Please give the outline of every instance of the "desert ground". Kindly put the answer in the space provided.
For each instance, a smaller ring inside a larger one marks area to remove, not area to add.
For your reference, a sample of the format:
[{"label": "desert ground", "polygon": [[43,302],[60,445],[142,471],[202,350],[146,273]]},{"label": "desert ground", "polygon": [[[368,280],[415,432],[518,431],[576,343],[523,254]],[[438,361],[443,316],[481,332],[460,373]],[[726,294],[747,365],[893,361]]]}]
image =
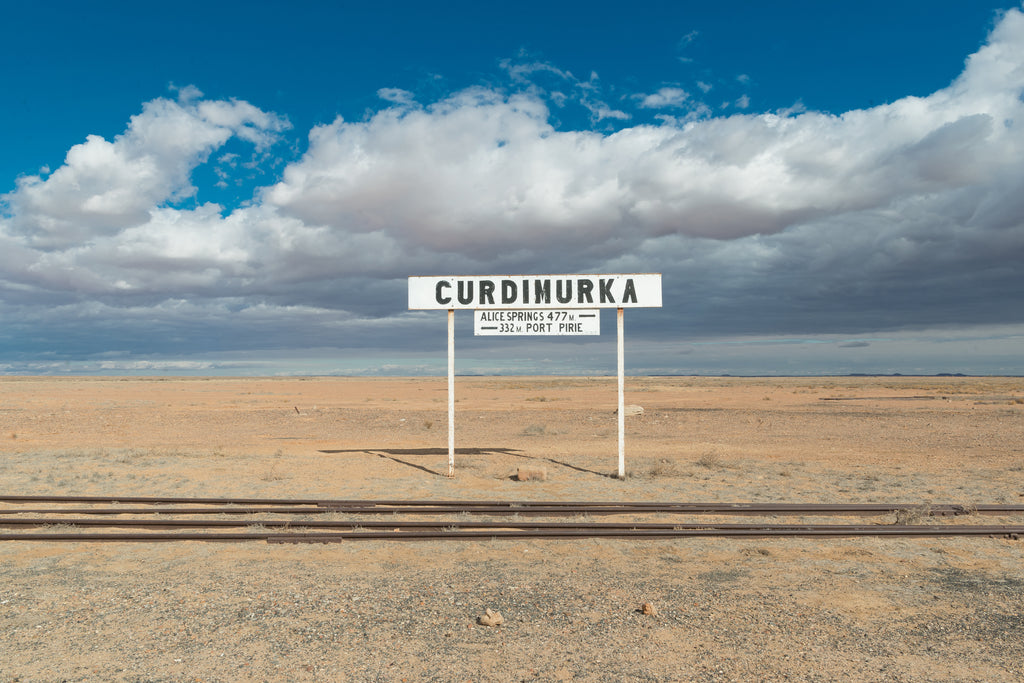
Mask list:
[{"label": "desert ground", "polygon": [[[1024,681],[1024,539],[970,538],[752,538],[429,541],[355,541],[331,544],[2,542],[0,546],[0,681]],[[937,504],[1024,504],[1024,379],[945,377],[743,378],[626,378],[626,404],[643,406],[643,414],[626,417],[626,478],[618,480],[615,378],[507,377],[456,379],[456,477],[447,475],[447,384],[445,378],[53,378],[0,376],[0,495],[63,495],[382,499],[734,502],[899,502],[914,510]],[[504,624],[491,628],[477,622],[486,609],[502,612]],[[547,476],[523,482],[514,475],[526,466]],[[1023,523],[1019,515],[980,520],[976,523]],[[857,521],[893,525],[893,515]],[[25,505],[0,504],[0,516]]]}]

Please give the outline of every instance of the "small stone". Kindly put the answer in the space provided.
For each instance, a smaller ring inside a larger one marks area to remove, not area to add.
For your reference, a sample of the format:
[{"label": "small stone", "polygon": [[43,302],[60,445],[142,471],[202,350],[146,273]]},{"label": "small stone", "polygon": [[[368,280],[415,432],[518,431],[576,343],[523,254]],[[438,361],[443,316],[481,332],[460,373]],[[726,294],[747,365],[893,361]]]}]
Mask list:
[{"label": "small stone", "polygon": [[480,625],[491,627],[496,627],[502,625],[504,621],[504,619],[501,613],[487,608],[484,615],[481,615],[477,620]]},{"label": "small stone", "polygon": [[658,616],[658,611],[654,605],[650,602],[646,602],[641,605],[640,611],[642,614],[652,616]]},{"label": "small stone", "polygon": [[543,467],[534,466],[532,467],[518,467],[516,477],[517,481],[529,481],[533,480],[538,481],[546,481],[547,477],[547,470]]},{"label": "small stone", "polygon": [[[644,412],[644,408],[639,405],[625,405],[623,409],[623,415],[627,417],[632,416],[642,415]],[[616,413],[618,412],[616,409]]]}]

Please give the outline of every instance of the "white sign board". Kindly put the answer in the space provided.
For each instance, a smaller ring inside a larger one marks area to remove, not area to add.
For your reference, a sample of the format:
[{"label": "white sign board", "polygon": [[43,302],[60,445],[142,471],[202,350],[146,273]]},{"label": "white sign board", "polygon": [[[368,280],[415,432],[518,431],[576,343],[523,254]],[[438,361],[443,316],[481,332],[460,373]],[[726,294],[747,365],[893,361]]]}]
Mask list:
[{"label": "white sign board", "polygon": [[600,334],[600,309],[554,309],[520,310],[497,309],[481,310],[474,310],[474,334],[482,336],[503,336],[524,335],[551,336],[558,335],[579,336]]},{"label": "white sign board", "polygon": [[409,277],[409,309],[430,310],[479,309],[536,309],[545,308],[566,309],[662,307],[661,273],[656,273],[630,274],[528,275]]}]

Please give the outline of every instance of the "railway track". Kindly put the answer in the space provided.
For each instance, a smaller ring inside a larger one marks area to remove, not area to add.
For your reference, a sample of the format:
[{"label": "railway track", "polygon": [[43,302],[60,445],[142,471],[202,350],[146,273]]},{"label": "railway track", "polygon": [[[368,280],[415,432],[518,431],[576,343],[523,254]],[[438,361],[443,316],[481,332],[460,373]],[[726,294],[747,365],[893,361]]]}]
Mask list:
[{"label": "railway track", "polygon": [[[1017,539],[1024,534],[1024,524],[923,524],[699,523],[664,521],[591,522],[590,516],[626,515],[645,518],[693,515],[766,517],[873,516],[911,514],[918,518],[988,515],[1007,517],[1024,514],[1024,505],[888,504],[717,503],[520,501],[355,500],[85,496],[0,496],[0,541],[90,542],[263,541],[270,543],[324,543],[361,540],[472,540],[506,538],[559,539],[600,538],[658,539],[704,537],[800,537],[913,536],[922,537],[981,536]],[[535,517],[575,518],[571,521],[534,521]],[[410,516],[433,517],[411,521]],[[328,512],[336,518],[322,519]],[[41,507],[46,503],[62,507]]]}]

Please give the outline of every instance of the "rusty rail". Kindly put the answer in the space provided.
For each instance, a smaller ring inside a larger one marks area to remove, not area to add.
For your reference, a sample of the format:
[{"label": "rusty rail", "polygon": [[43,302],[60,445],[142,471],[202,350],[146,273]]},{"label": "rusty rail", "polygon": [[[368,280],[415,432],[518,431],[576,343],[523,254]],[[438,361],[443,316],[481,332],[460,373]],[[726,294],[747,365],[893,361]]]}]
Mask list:
[{"label": "rusty rail", "polygon": [[0,534],[0,541],[89,542],[102,541],[265,541],[271,543],[324,543],[361,540],[447,540],[624,538],[635,539],[652,539],[710,537],[871,537],[889,536],[918,537],[986,536],[1019,539],[1024,532],[1024,525],[977,526],[973,525],[871,525],[741,525],[734,527],[714,525],[667,529],[635,528],[593,528],[587,525],[576,525],[563,528],[477,528],[469,529],[449,528],[409,531],[363,531],[302,533],[260,532],[234,533],[213,532],[161,533],[22,533]]},{"label": "rusty rail", "polygon": [[447,514],[526,515],[607,514],[706,514],[729,515],[881,515],[907,510],[920,510],[930,516],[955,516],[975,514],[1007,515],[1024,513],[1024,505],[981,505],[898,503],[809,504],[805,503],[694,503],[648,502],[508,501],[364,500],[149,497],[112,496],[0,496],[0,503],[143,504],[157,506],[182,505],[206,505],[202,508],[172,508],[166,507],[132,508],[2,509],[2,514],[79,514],[102,515],[141,514],[251,514],[272,512],[283,514],[318,514],[342,512],[356,514]]},{"label": "rusty rail", "polygon": [[[35,529],[0,534],[0,541],[90,542],[95,541],[262,541],[277,543],[322,543],[357,540],[462,540],[504,538],[618,538],[647,539],[712,537],[977,536],[1019,538],[1024,532],[1024,524],[985,525],[959,524],[836,524],[696,523],[635,521],[616,522],[562,521],[528,521],[514,517],[560,517],[600,515],[723,515],[813,517],[828,515],[866,516],[896,513],[911,512],[924,518],[978,514],[1010,516],[1024,513],[1024,505],[886,504],[710,503],[530,501],[334,500],[232,498],[189,498],[70,496],[0,496],[0,502],[9,504],[0,510],[0,529]],[[298,515],[315,516],[329,513],[340,516],[369,515],[378,519],[299,519]],[[75,503],[80,507],[68,508],[19,507],[26,503]],[[418,520],[398,519],[398,515],[448,515],[447,519]],[[467,521],[466,515],[499,517],[500,521]],[[276,515],[240,520],[237,515]],[[132,530],[115,532],[91,531],[112,528]],[[89,505],[129,503],[131,507]],[[219,519],[196,519],[201,515],[218,515]],[[385,513],[392,516],[387,521],[378,518]]]}]

